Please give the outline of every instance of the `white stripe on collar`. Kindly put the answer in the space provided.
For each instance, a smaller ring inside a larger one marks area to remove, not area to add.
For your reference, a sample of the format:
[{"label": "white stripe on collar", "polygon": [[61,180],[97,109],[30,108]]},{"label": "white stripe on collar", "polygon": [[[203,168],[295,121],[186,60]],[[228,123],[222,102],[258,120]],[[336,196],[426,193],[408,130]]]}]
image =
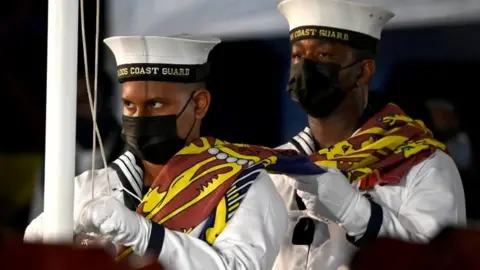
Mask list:
[{"label": "white stripe on collar", "polygon": [[[298,134],[292,138],[292,141],[297,143],[292,143],[299,152],[303,152],[308,155],[312,154],[314,152],[315,148],[315,143],[311,134],[311,131],[309,127],[306,127],[305,129]],[[301,149],[298,148],[301,147]]]},{"label": "white stripe on collar", "polygon": [[134,156],[131,152],[127,151],[113,162],[117,165],[134,190],[138,197],[142,197],[143,181],[143,172],[142,167],[138,164],[142,162],[138,157]]}]

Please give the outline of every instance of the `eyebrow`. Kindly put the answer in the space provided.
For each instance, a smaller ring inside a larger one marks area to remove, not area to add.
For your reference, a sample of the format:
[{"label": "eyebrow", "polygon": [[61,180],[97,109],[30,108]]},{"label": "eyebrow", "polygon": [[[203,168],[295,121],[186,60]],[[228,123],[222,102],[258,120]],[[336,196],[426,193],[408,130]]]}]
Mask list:
[{"label": "eyebrow", "polygon": [[[167,103],[171,101],[167,98],[161,97],[152,97],[145,100],[141,100],[144,102],[142,103],[147,103],[155,101],[160,101],[158,102]],[[135,103],[132,99],[124,97],[122,97],[122,101],[124,102],[128,102]]]},{"label": "eyebrow", "polygon": [[292,44],[292,50],[295,49],[305,48],[303,47],[305,46],[301,43],[297,41],[296,43]]}]

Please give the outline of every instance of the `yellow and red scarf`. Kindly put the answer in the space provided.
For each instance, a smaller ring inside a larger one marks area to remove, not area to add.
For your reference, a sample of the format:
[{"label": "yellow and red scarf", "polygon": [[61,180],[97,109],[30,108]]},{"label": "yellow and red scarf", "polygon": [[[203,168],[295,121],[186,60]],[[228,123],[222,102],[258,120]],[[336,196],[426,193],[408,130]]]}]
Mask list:
[{"label": "yellow and red scarf", "polygon": [[[432,134],[425,126],[422,121],[409,118],[400,108],[393,104],[389,104],[377,114],[366,122],[355,135],[346,140],[307,156],[303,156],[292,150],[278,150],[243,144],[234,144],[209,137],[203,137],[193,142],[181,150],[167,163],[138,207],[137,212],[171,230],[189,233],[207,218],[216,215],[213,227],[205,230],[214,230],[217,236],[229,220],[224,216],[227,211],[225,201],[230,190],[234,189],[236,181],[258,169],[265,169],[273,173],[305,175],[320,174],[324,172],[319,166],[335,167],[344,172],[349,182],[357,184],[360,190],[370,190],[377,184],[397,184],[410,168],[429,157],[437,149],[445,150],[445,146],[434,139]],[[131,249],[123,249],[118,258],[122,258],[131,253]],[[206,241],[212,245],[216,236],[207,236]]]},{"label": "yellow and red scarf", "polygon": [[395,104],[389,104],[372,117],[351,137],[328,148],[323,149],[309,156],[316,165],[335,167],[346,173],[347,177],[351,183],[358,183],[359,190],[370,190],[377,184],[397,184],[406,173],[415,165],[426,159],[437,149],[446,151],[445,145],[434,139],[432,133],[421,120],[415,120],[409,117]]}]

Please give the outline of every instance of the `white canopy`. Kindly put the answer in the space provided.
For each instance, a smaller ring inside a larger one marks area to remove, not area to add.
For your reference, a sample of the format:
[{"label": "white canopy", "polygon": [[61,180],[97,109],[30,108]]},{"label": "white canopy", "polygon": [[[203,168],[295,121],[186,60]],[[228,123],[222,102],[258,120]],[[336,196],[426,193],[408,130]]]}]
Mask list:
[{"label": "white canopy", "polygon": [[[121,35],[166,35],[184,33],[211,35],[226,38],[233,38],[252,37],[261,35],[265,37],[286,35],[288,31],[287,23],[281,16],[277,10],[277,0],[143,0],[139,1],[123,0],[109,1],[110,5],[108,9],[109,14],[108,31],[108,36]],[[480,21],[480,0],[351,0],[385,7],[396,13],[395,18],[389,23],[389,27],[399,27],[407,25],[444,24],[477,20]]]},{"label": "white canopy", "polygon": [[[288,37],[288,25],[277,9],[278,0],[141,0],[137,1],[127,0],[113,0],[107,2],[109,6],[105,7],[108,13],[107,30],[107,36],[130,35],[172,35],[184,33],[200,35],[207,35],[219,37],[223,40],[260,37]],[[480,22],[480,0],[350,0],[374,5],[378,5],[391,10],[397,15],[387,24],[387,28],[432,24],[449,24],[473,21]],[[105,69],[113,78],[116,73],[114,60],[111,54],[107,53],[105,58],[106,64]],[[118,102],[118,118],[122,113],[122,107]]]}]

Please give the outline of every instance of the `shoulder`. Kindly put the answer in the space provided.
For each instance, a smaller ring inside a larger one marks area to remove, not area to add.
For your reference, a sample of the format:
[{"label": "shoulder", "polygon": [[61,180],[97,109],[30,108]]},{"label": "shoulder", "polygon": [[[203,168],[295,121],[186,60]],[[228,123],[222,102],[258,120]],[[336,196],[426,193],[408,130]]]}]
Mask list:
[{"label": "shoulder", "polygon": [[[431,203],[434,201],[438,200],[437,205],[445,205],[451,206],[458,210],[460,216],[464,216],[465,208],[465,202],[463,184],[458,170],[452,158],[447,154],[441,150],[437,150],[427,159],[413,167],[406,176],[406,184],[407,194],[411,198],[420,196]],[[446,206],[443,208],[447,210]]]},{"label": "shoulder", "polygon": [[272,207],[276,208],[279,205],[283,206],[283,202],[275,186],[271,177],[264,168],[257,168],[259,169],[248,170],[237,179],[232,186],[232,187],[227,193],[227,197],[239,197],[246,196],[241,204],[248,204],[255,200],[258,208],[261,204],[265,208]]},{"label": "shoulder", "polygon": [[107,169],[89,170],[84,172],[76,177],[75,178],[75,194],[76,198],[91,195],[92,191],[92,185],[94,194],[101,194],[107,192],[108,194],[108,189],[114,189],[119,187],[119,183],[118,176],[115,170],[110,167],[105,168]]},{"label": "shoulder", "polygon": [[[258,196],[264,197],[262,199],[268,197],[268,201],[272,203],[282,202],[282,199],[278,192],[276,187],[273,181],[272,175],[268,174],[266,170],[262,169],[257,177],[257,179],[253,188]],[[283,206],[283,203],[280,204]]]},{"label": "shoulder", "polygon": [[227,193],[227,197],[234,194],[235,197],[244,195],[248,192],[248,196],[270,196],[273,190],[274,196],[278,194],[274,185],[271,177],[263,167],[263,165],[259,164],[242,171],[242,172],[234,182],[232,185],[232,187]]},{"label": "shoulder", "polygon": [[313,153],[314,151],[315,153],[315,142],[312,135],[309,127],[306,127],[296,135],[288,142],[280,146],[276,147],[276,149],[289,150],[294,150],[302,154],[308,155]]},{"label": "shoulder", "polygon": [[141,194],[141,189],[143,181],[143,168],[140,160],[131,153],[127,151],[115,160],[106,168],[86,171],[79,175],[75,179],[75,192],[76,200],[84,197],[85,196],[91,196],[93,187],[94,195],[101,194],[106,194],[113,190],[121,190],[125,188],[136,194]]},{"label": "shoulder", "polygon": [[[260,169],[249,189],[240,206],[235,216],[238,221],[239,217],[247,215],[250,218],[259,218],[264,223],[272,224],[279,223],[278,226],[282,227],[281,223],[286,221],[287,216],[287,212],[282,198],[278,192],[269,174],[264,169]],[[240,218],[242,222],[246,221],[242,218]]]},{"label": "shoulder", "polygon": [[134,178],[135,182],[136,181],[143,179],[143,165],[141,164],[141,160],[130,152],[126,151],[115,159],[112,163],[107,166],[107,168],[103,168],[94,170],[89,170],[85,171],[76,177],[76,181],[79,185],[83,185],[91,182],[92,177],[103,178],[111,177],[113,176],[117,178],[121,175]]},{"label": "shoulder", "polygon": [[276,147],[275,149],[286,150],[297,150],[297,148],[290,142],[288,142],[284,144]]},{"label": "shoulder", "polygon": [[122,190],[124,189],[116,171],[110,167],[102,169],[86,171],[75,178],[74,197],[74,212],[75,216],[78,215],[78,212],[83,204],[91,199],[105,195],[110,195],[123,202],[123,195]]},{"label": "shoulder", "polygon": [[452,158],[447,154],[443,151],[437,150],[425,160],[416,165],[410,170],[406,176],[407,180],[407,185],[415,185],[424,180],[430,178],[434,176],[437,178],[439,184],[443,182],[452,182],[452,183],[461,181],[459,172]]},{"label": "shoulder", "polygon": [[93,181],[94,181],[98,178],[105,179],[108,177],[116,176],[116,171],[111,167],[106,167],[108,168],[104,168],[95,170],[88,170],[75,177],[75,182],[76,186],[82,186],[86,184],[91,184],[93,177]]},{"label": "shoulder", "polygon": [[415,211],[417,216],[421,216],[424,220],[424,223],[432,222],[432,224],[464,224],[466,219],[465,198],[463,186],[459,172],[452,158],[447,154],[441,150],[437,150],[427,159],[413,167],[406,176],[406,195],[403,207],[403,211]]}]

